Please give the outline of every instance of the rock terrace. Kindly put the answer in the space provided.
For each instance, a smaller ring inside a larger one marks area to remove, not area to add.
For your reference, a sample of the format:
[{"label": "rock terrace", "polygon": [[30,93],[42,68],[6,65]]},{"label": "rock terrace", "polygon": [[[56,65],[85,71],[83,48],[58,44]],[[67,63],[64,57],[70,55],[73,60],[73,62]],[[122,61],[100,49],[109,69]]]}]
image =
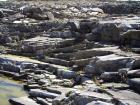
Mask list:
[{"label": "rock terrace", "polygon": [[12,1],[0,2],[0,48],[0,74],[18,80],[24,81],[24,89],[28,91],[29,96],[9,99],[9,103],[13,105],[98,105],[139,105],[140,101],[140,35],[140,15],[139,17],[140,9],[140,2],[114,2],[92,1],[89,4],[88,0],[85,4],[82,0],[80,4],[73,1],[66,2],[58,1]]}]

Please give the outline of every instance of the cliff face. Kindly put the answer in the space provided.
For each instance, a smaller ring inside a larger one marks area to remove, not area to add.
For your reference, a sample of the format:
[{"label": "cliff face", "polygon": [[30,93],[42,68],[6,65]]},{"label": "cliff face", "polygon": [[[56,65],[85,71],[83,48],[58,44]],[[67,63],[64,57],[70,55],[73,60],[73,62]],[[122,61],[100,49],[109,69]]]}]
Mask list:
[{"label": "cliff face", "polygon": [[140,55],[139,57],[140,49],[140,19],[139,15],[140,11],[140,2],[114,2],[92,1],[72,1],[14,1],[0,2],[0,48],[1,46],[0,53],[0,74],[12,77],[14,79],[25,81],[24,87],[28,90],[29,96],[30,97],[10,98],[9,101],[12,105],[46,105],[50,104],[55,105],[97,105],[95,104],[104,105],[139,105],[140,101],[140,69]]}]

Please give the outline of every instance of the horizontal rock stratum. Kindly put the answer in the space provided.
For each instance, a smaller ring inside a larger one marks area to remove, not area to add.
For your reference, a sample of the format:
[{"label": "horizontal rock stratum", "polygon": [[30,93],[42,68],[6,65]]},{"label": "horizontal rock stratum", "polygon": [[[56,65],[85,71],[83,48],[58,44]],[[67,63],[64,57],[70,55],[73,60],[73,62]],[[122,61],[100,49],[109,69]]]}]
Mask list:
[{"label": "horizontal rock stratum", "polygon": [[48,1],[44,0],[38,1],[26,1],[14,1],[0,2],[0,74],[11,78],[23,82],[23,87],[27,92],[29,96],[17,97],[9,96],[9,101],[11,105],[98,105],[139,105],[140,101],[140,43],[140,14],[140,2],[128,2],[88,0],[80,0],[80,2],[75,0],[66,0]]}]

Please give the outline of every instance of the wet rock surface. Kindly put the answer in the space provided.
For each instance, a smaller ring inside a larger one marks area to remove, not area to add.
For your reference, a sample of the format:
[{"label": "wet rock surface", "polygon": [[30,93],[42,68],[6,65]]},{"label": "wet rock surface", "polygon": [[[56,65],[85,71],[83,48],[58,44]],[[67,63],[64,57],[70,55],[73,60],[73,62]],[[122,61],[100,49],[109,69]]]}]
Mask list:
[{"label": "wet rock surface", "polygon": [[0,4],[1,7],[0,14],[0,74],[3,75],[8,76],[14,79],[19,80],[24,82],[24,89],[28,91],[28,96],[24,97],[14,98],[10,97],[9,100],[10,104],[15,105],[98,105],[139,105],[140,101],[140,57],[139,52],[140,43],[139,45],[140,37],[140,15],[139,17],[140,9],[140,2],[105,2],[101,1],[91,2],[85,1],[87,2],[82,1],[79,3],[75,1],[64,2],[60,1],[36,1],[38,2],[30,1],[14,1],[12,2],[8,1]]}]

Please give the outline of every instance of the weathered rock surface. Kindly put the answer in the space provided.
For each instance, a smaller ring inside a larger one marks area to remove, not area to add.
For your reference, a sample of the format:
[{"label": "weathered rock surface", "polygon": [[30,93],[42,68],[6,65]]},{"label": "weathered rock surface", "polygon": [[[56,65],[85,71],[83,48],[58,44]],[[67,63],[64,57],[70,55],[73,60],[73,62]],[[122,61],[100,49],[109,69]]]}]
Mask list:
[{"label": "weathered rock surface", "polygon": [[116,72],[120,69],[123,68],[127,68],[128,64],[129,66],[130,64],[133,60],[132,58],[128,57],[120,56],[112,54],[110,55],[104,56],[93,58],[93,60],[91,60],[90,64],[86,66],[88,67],[85,68],[85,72],[94,74],[98,74],[98,73],[100,74],[106,71],[107,72]]},{"label": "weathered rock surface", "polygon": [[130,86],[130,87],[139,92],[140,92],[140,87],[139,89],[140,85],[140,78],[132,78],[134,79],[130,79],[129,78],[128,83]]},{"label": "weathered rock surface", "polygon": [[28,90],[29,96],[30,97],[12,98],[8,101],[13,105],[65,105],[97,105],[95,104],[104,105],[139,105],[139,91],[140,65],[139,48],[140,46],[139,41],[140,19],[139,12],[140,2],[110,2],[81,0],[80,2],[75,0],[67,1],[63,1],[59,0],[59,1],[11,1],[0,3],[0,44],[0,74],[11,77],[17,80],[25,81],[24,88]]},{"label": "weathered rock surface", "polygon": [[27,97],[22,97],[20,98],[13,98],[9,100],[10,103],[14,105],[40,105],[38,104],[34,101],[31,99]]}]

